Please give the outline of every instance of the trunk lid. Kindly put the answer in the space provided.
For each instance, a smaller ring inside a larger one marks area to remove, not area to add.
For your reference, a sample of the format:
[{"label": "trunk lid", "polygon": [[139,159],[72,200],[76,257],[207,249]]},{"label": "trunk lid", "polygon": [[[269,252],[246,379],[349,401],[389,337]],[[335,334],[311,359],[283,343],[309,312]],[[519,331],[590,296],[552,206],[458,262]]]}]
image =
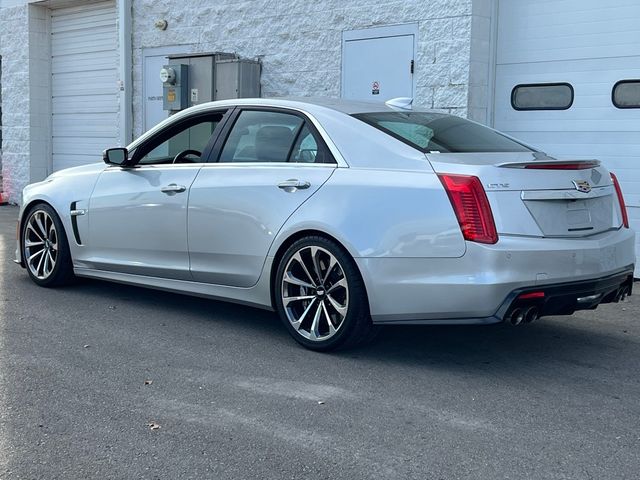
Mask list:
[{"label": "trunk lid", "polygon": [[465,153],[461,154],[439,153],[428,153],[427,157],[436,173],[473,175],[479,178],[490,202],[498,234],[535,236],[542,237],[584,237],[621,227],[622,219],[610,173],[595,160],[554,160],[536,153]]}]

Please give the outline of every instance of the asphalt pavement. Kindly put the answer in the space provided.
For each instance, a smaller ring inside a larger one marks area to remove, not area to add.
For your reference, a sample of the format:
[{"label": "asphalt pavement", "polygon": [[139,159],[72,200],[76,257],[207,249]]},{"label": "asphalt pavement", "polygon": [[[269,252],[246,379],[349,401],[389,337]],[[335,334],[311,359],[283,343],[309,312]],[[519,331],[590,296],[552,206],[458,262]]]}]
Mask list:
[{"label": "asphalt pavement", "polygon": [[638,479],[640,470],[640,298],[565,317],[546,318],[528,326],[444,327],[387,327],[372,344],[350,351],[326,355],[305,350],[292,340],[273,313],[220,302],[97,281],[85,281],[60,289],[45,289],[32,284],[25,271],[13,263],[17,207],[0,207],[0,479],[426,479]]}]

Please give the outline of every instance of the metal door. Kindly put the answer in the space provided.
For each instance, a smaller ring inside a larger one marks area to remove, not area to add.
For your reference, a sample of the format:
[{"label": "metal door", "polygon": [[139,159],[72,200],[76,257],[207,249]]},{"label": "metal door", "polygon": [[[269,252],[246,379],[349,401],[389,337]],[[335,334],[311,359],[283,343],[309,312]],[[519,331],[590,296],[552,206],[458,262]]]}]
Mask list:
[{"label": "metal door", "polygon": [[163,103],[162,99],[163,91],[163,85],[159,77],[159,73],[163,66],[169,63],[168,55],[185,54],[185,47],[177,46],[167,46],[169,47],[149,48],[143,50],[143,130],[147,131],[168,117],[168,112],[163,109]]},{"label": "metal door", "polygon": [[384,36],[372,38],[359,38],[349,39],[346,35],[343,45],[343,82],[342,97],[350,99],[372,101],[383,101],[399,97],[413,97],[413,79],[415,34]]}]

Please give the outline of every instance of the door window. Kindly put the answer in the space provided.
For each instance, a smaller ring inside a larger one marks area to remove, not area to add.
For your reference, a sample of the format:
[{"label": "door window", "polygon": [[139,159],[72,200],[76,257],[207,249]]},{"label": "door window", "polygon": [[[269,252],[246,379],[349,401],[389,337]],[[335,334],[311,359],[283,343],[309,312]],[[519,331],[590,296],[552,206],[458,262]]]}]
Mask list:
[{"label": "door window", "polygon": [[220,162],[287,162],[293,145],[304,121],[301,117],[295,115],[277,112],[263,111],[242,111],[239,116],[226,141],[220,157]]},{"label": "door window", "polygon": [[217,126],[222,119],[223,113],[197,117],[183,122],[160,133],[149,142],[144,145],[142,150],[137,155],[139,159],[136,163],[142,165],[184,163],[199,163],[205,161],[202,156],[206,149]]},{"label": "door window", "polygon": [[324,145],[319,143],[307,125],[304,125],[297,137],[297,139],[292,151],[290,159],[291,162],[306,163],[333,163],[333,159]]},{"label": "door window", "polygon": [[240,113],[222,149],[219,161],[224,163],[239,162],[282,162],[305,163],[335,163],[325,144],[317,137],[303,118],[297,115],[280,112],[252,110],[245,110]]}]

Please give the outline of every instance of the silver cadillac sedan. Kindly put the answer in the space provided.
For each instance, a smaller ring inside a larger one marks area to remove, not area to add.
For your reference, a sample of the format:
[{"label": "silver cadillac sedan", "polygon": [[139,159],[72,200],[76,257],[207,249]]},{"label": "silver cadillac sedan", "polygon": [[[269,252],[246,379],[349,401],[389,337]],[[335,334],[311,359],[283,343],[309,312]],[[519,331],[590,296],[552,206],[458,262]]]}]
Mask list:
[{"label": "silver cadillac sedan", "polygon": [[314,351],[349,346],[370,338],[376,325],[528,323],[547,315],[564,315],[618,301],[631,293],[634,267],[634,241],[617,178],[596,160],[559,161],[496,131],[464,119],[440,113],[414,110],[400,99],[381,104],[328,100],[245,99],[202,104],[170,117],[125,148],[107,149],[102,163],[63,170],[25,188],[19,220],[16,259],[36,284],[49,288],[67,283],[75,277],[89,277],[226,300],[276,310],[293,338]]}]

